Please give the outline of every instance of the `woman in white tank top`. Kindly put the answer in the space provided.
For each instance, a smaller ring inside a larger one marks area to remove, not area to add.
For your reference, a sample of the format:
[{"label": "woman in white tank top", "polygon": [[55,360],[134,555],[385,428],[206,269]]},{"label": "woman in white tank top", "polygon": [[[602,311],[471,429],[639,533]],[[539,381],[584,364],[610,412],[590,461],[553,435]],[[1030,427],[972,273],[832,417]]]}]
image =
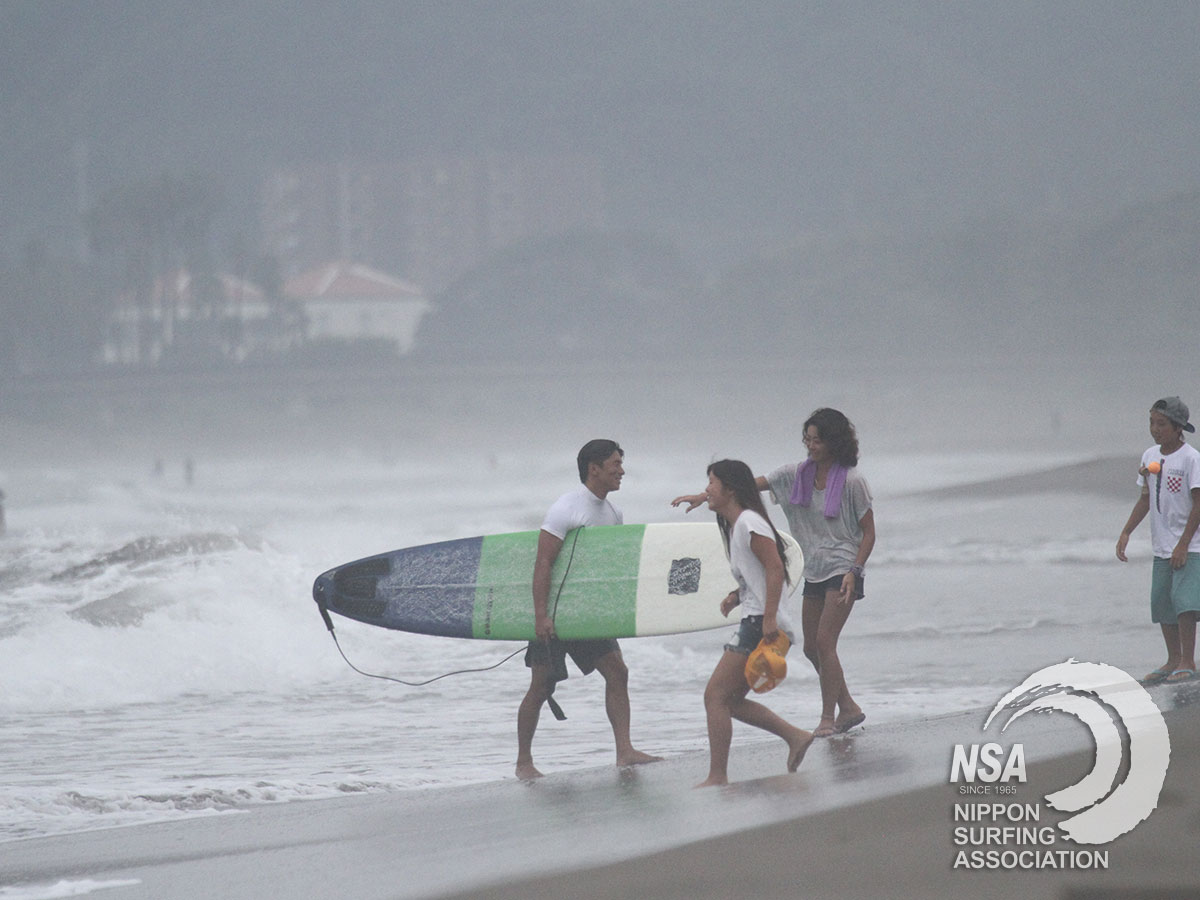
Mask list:
[{"label": "woman in white tank top", "polygon": [[708,506],[717,516],[730,558],[731,569],[739,586],[721,602],[721,611],[726,617],[735,606],[742,605],[745,613],[736,640],[727,645],[711,676],[704,694],[710,746],[710,772],[700,787],[728,784],[727,772],[733,718],[762,729],[782,738],[788,744],[787,771],[795,772],[813,739],[811,732],[793,726],[765,706],[747,698],[750,688],[745,675],[746,659],[761,639],[773,640],[781,630],[790,637],[791,625],[785,609],[781,609],[786,573],[783,544],[767,516],[753,474],[744,462],[724,459],[709,466]]}]

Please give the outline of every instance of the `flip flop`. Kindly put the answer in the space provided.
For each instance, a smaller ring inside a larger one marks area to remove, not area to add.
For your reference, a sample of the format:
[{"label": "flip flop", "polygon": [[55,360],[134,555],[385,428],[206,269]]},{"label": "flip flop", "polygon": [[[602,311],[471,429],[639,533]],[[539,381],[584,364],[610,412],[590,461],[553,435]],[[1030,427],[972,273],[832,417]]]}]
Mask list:
[{"label": "flip flop", "polygon": [[1196,677],[1196,671],[1193,669],[1177,669],[1163,680],[1167,683],[1179,683],[1191,680]]},{"label": "flip flop", "polygon": [[835,724],[835,729],[836,733],[845,733],[865,722],[866,714],[861,712]]},{"label": "flip flop", "polygon": [[1159,668],[1145,675],[1139,682],[1144,685],[1153,685],[1161,682],[1172,674],[1172,670],[1165,668]]}]

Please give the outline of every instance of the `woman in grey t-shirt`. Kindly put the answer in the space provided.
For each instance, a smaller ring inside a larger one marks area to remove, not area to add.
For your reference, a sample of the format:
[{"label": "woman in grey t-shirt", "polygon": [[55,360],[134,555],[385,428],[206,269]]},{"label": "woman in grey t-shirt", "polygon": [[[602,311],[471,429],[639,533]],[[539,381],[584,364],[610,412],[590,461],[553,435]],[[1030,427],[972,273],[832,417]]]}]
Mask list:
[{"label": "woman in grey t-shirt", "polygon": [[779,467],[764,478],[757,479],[760,489],[769,489],[786,516],[789,528],[805,554],[805,575],[802,611],[804,652],[820,673],[823,713],[814,734],[819,737],[847,731],[864,721],[865,715],[849,693],[837,649],[838,638],[856,600],[864,598],[863,570],[876,541],[871,492],[867,481],[858,471],[858,440],[853,426],[841,411],[826,408],[816,410],[804,424],[804,441],[809,455],[803,463]]}]

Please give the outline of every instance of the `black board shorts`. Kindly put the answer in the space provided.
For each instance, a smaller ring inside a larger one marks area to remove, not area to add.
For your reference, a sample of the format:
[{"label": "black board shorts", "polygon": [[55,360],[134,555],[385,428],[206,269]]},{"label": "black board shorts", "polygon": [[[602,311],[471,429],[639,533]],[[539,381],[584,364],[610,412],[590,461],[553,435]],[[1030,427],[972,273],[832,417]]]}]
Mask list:
[{"label": "black board shorts", "polygon": [[529,643],[525,658],[525,666],[551,665],[553,672],[553,682],[566,680],[568,676],[565,659],[568,654],[585,677],[595,670],[597,662],[606,655],[620,649],[617,639],[602,639],[566,641],[556,639],[549,641],[533,641]]}]

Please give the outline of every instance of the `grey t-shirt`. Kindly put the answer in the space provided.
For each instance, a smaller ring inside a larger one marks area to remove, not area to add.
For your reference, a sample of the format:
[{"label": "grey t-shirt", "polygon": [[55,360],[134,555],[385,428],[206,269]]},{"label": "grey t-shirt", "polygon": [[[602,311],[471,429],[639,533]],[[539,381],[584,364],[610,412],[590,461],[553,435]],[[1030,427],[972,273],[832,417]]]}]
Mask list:
[{"label": "grey t-shirt", "polygon": [[872,507],[872,496],[866,479],[854,467],[847,470],[841,507],[837,518],[825,518],[825,490],[814,490],[809,507],[791,504],[790,499],[797,470],[796,463],[776,468],[767,477],[773,501],[782,507],[791,532],[801,546],[805,560],[804,579],[817,583],[847,573],[854,564],[863,535],[860,521]]}]

